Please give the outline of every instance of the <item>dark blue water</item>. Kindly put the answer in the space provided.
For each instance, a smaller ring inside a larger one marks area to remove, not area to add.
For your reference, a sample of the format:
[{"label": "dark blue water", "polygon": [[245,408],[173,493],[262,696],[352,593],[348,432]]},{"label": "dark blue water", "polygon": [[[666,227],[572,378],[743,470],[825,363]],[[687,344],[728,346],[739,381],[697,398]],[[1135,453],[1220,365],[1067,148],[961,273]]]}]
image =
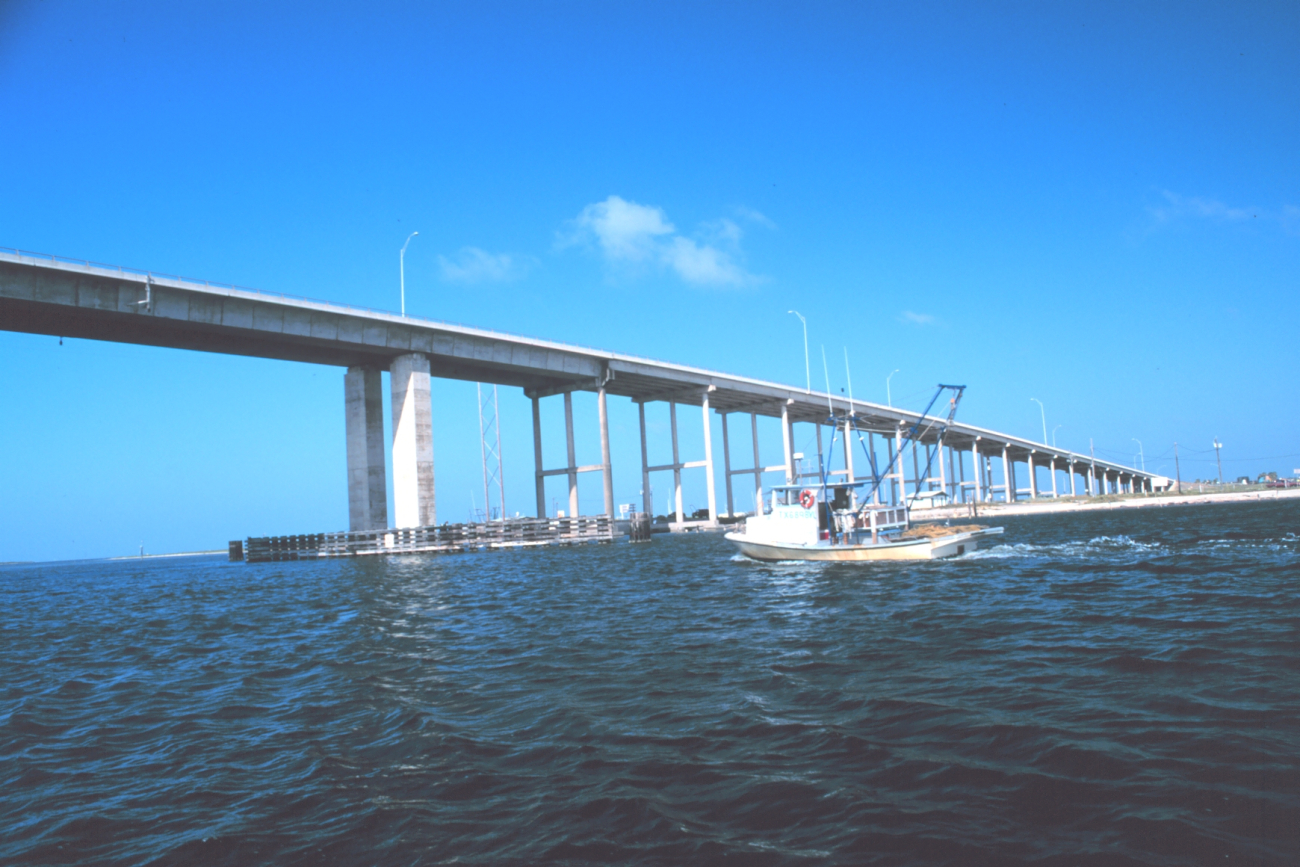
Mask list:
[{"label": "dark blue water", "polygon": [[1004,520],[1006,545],[955,561],[915,565],[759,564],[738,560],[721,537],[699,536],[587,549],[253,566],[212,559],[60,565],[0,569],[0,862],[7,864],[1110,864],[1300,864],[1300,503],[1259,504]]}]

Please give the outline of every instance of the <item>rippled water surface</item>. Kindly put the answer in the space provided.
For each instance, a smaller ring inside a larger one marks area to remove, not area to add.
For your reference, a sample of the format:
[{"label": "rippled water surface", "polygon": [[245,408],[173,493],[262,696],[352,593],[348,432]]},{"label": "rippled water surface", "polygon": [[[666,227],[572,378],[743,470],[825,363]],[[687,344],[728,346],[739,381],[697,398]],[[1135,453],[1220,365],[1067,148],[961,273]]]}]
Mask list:
[{"label": "rippled water surface", "polygon": [[1300,864],[1300,503],[1270,503],[1006,519],[1002,546],[954,561],[913,565],[759,564],[740,560],[718,535],[570,550],[265,565],[228,564],[219,558],[13,567],[0,571],[0,863],[161,864],[1018,864]]}]

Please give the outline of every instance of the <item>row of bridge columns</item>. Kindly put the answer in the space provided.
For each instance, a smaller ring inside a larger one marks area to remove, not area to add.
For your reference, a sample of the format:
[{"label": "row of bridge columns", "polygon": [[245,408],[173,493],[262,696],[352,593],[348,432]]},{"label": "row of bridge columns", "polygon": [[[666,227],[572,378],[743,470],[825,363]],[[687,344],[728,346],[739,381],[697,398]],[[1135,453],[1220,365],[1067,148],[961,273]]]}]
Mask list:
[{"label": "row of bridge columns", "polygon": [[[1053,496],[1057,496],[1057,470],[1066,471],[1071,496],[1077,495],[1077,479],[1082,478],[1087,494],[1133,491],[1139,482],[1149,492],[1149,481],[1085,463],[1029,452],[1027,489],[1017,489],[1015,465],[1008,448],[990,449],[977,437],[969,447],[972,478],[967,480],[963,451],[953,447],[926,445],[907,439],[904,424],[887,434],[855,431],[847,421],[836,435],[842,436],[844,468],[828,473],[855,482],[854,441],[862,436],[874,466],[864,469],[867,476],[893,466],[874,493],[874,501],[898,502],[936,490],[947,494],[949,502],[989,502],[999,493],[1009,503],[1025,493],[1032,499],[1039,496],[1036,468],[1049,466]],[[430,397],[430,367],[428,357],[414,352],[394,359],[389,369],[391,391],[394,528],[437,524]],[[350,528],[357,531],[388,528],[381,370],[354,366],[345,373],[345,394]],[[532,402],[537,516],[546,516],[545,478],[564,475],[568,483],[568,515],[579,514],[578,475],[589,472],[602,473],[604,514],[615,515],[606,390],[603,382],[597,389],[601,455],[599,464],[577,464],[574,435],[572,391],[527,392]],[[736,514],[734,477],[750,477],[756,505],[761,502],[763,474],[782,473],[788,485],[820,474],[798,472],[795,459],[793,424],[788,400],[781,407],[783,463],[764,466],[760,456],[757,413],[720,413],[727,513]],[[675,519],[683,522],[682,470],[705,469],[709,522],[718,520],[710,420],[712,386],[690,396],[701,400],[704,459],[682,461],[678,439],[678,400],[687,396],[682,392],[656,398],[669,403],[672,463],[652,466],[648,461],[645,400],[639,401],[643,509],[652,514],[651,473],[672,472]],[[567,466],[548,469],[543,466],[540,400],[553,394],[563,397]],[[731,414],[748,414],[753,456],[752,467],[732,468],[728,418]],[[1002,484],[994,484],[992,462],[1001,458]],[[876,458],[877,435],[885,441],[884,465]],[[921,460],[939,475],[922,478]],[[822,425],[817,426],[819,461],[822,450]],[[905,470],[912,463],[911,480]]]}]

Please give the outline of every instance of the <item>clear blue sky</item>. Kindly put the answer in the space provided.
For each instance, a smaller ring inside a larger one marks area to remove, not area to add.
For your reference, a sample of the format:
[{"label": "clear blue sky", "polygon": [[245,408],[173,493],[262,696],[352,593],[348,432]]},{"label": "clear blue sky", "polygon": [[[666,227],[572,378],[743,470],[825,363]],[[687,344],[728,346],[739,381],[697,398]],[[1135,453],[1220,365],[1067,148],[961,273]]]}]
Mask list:
[{"label": "clear blue sky", "polygon": [[[295,5],[288,4],[0,3],[0,244],[396,311],[399,247],[417,229],[406,257],[409,313],[802,384],[804,354],[794,307],[807,316],[815,363],[824,343],[837,391],[848,346],[856,396],[882,401],[891,370],[895,403],[919,409],[938,381],[968,384],[962,420],[1040,439],[1039,397],[1060,445],[1131,463],[1142,440],[1148,466],[1173,474],[1172,443],[1181,443],[1184,479],[1214,475],[1212,438],[1224,441],[1225,474],[1300,468],[1296,382],[1300,335],[1300,6],[1285,3],[1153,4],[588,3]],[[347,525],[341,369],[0,332],[0,561],[207,548],[251,534],[345,529]],[[440,519],[463,520],[481,493],[474,385],[436,381],[434,432]],[[532,510],[529,407],[518,389],[501,390],[508,510]],[[616,499],[635,501],[641,482],[634,406],[614,399]],[[580,463],[596,461],[594,397],[578,395]],[[562,462],[559,399],[547,408],[547,464]],[[685,458],[702,448],[697,411],[682,416]],[[666,409],[655,407],[652,449],[666,450]],[[600,509],[599,479],[583,477],[583,510]],[[687,505],[704,505],[700,471],[688,472]],[[779,436],[770,432],[764,462],[779,461]]]}]

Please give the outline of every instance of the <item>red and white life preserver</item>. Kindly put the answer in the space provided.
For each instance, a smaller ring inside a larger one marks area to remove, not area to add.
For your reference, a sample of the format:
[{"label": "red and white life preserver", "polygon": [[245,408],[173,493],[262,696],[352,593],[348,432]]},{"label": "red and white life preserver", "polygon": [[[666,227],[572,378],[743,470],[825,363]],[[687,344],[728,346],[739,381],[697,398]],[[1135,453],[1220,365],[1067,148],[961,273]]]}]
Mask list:
[{"label": "red and white life preserver", "polygon": [[816,502],[816,498],[815,493],[808,489],[805,489],[800,492],[799,499],[800,504],[806,509],[812,509]]}]

